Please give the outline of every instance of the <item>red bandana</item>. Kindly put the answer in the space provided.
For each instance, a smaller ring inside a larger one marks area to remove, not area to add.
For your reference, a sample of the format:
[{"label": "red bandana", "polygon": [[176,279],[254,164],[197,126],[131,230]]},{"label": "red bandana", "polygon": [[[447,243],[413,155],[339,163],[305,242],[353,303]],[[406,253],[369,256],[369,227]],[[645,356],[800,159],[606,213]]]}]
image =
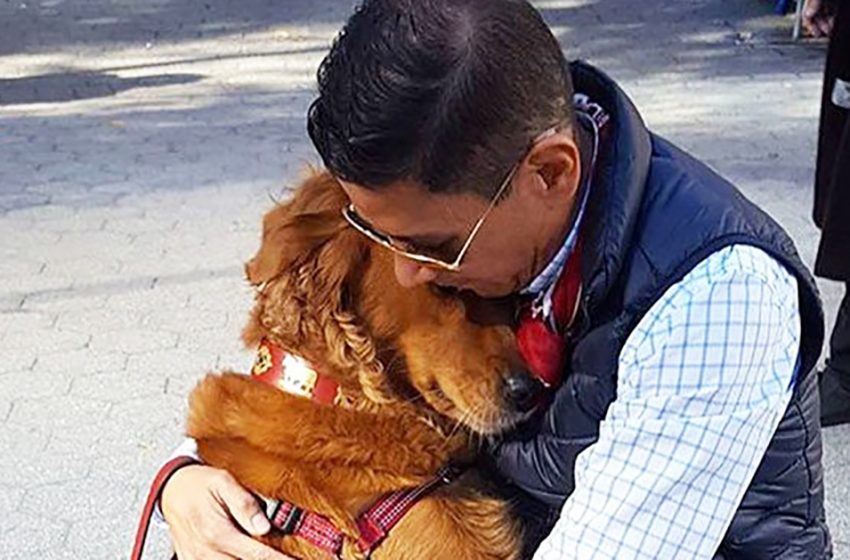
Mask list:
[{"label": "red bandana", "polygon": [[565,333],[572,324],[578,309],[581,283],[581,236],[566,262],[552,293],[552,310],[548,325],[541,310],[533,310],[530,304],[522,312],[516,334],[519,350],[529,369],[546,387],[556,387],[560,383],[563,373],[567,342]]}]

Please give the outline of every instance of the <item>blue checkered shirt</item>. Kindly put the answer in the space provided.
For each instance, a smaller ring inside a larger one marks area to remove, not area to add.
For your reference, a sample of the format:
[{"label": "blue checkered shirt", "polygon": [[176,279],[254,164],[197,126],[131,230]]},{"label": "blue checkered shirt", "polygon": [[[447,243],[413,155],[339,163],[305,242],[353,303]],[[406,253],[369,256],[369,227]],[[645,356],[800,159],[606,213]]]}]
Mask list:
[{"label": "blue checkered shirt", "polygon": [[575,491],[570,495],[553,530],[534,556],[535,560],[588,559],[712,559],[789,403],[800,342],[800,322],[796,279],[777,262],[758,248],[736,245],[718,251],[700,263],[682,280],[668,289],[640,321],[627,340],[619,356],[617,397],[600,426],[598,441],[579,455],[575,468]]}]

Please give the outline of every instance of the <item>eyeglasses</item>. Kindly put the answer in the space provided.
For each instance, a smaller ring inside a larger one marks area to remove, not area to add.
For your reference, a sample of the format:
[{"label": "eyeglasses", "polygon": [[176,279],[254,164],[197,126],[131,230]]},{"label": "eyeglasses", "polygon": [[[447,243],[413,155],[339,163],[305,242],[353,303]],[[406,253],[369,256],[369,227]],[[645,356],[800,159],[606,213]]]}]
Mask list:
[{"label": "eyeglasses", "polygon": [[[352,203],[342,209],[342,215],[349,224],[372,241],[405,258],[425,266],[452,272],[458,271],[476,236],[493,209],[498,203],[515,176],[522,160],[519,160],[510,170],[485,210],[475,223],[466,239],[454,259],[450,261],[427,254],[408,243],[402,242],[389,235],[379,232],[357,213]],[[558,129],[557,124],[536,137],[530,144],[529,149],[542,140],[556,133]]]}]

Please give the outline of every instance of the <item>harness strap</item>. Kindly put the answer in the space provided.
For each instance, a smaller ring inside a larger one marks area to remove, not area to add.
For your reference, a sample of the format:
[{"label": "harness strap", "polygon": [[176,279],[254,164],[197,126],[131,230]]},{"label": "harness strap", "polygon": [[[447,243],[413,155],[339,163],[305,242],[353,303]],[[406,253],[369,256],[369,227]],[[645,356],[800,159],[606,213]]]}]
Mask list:
[{"label": "harness strap", "polygon": [[[389,493],[380,498],[362,514],[358,518],[356,523],[360,533],[357,546],[368,558],[390,532],[416,503],[436,488],[451,483],[461,471],[450,464],[440,470],[436,476],[419,486]],[[299,537],[328,553],[336,557],[340,557],[345,536],[332,522],[322,515],[301,508],[289,502],[268,501],[268,516],[273,527],[284,534]]]},{"label": "harness strap", "polygon": [[425,483],[417,487],[393,492],[382,497],[357,519],[357,523],[360,534],[358,545],[360,550],[370,555],[389,533],[418,501],[440,486],[448,485],[457,477],[460,472],[456,467],[449,465],[439,471],[437,475]]},{"label": "harness strap", "polygon": [[344,538],[343,533],[339,531],[333,523],[325,517],[313,512],[307,511],[287,501],[273,502],[273,513],[269,517],[271,525],[283,534],[300,537],[324,551],[336,557],[340,557]]}]

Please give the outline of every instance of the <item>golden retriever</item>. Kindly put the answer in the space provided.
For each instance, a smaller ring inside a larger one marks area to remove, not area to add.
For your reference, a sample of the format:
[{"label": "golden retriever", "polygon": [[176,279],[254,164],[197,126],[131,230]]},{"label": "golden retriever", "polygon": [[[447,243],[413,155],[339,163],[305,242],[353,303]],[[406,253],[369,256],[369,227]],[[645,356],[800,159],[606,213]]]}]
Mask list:
[{"label": "golden retriever", "polygon": [[[264,218],[261,249],[246,265],[246,277],[256,288],[256,302],[242,339],[251,348],[267,339],[286,353],[299,356],[340,385],[337,405],[321,404],[237,373],[210,374],[200,382],[191,395],[187,432],[198,441],[199,454],[206,463],[228,470],[248,489],[267,497],[286,500],[329,519],[345,536],[341,558],[366,557],[358,544],[357,517],[383,494],[429,482],[448,463],[462,463],[474,457],[474,436],[496,434],[518,423],[529,413],[527,404],[514,402],[505,384],[529,379],[522,365],[510,325],[476,323],[469,319],[471,301],[427,287],[404,289],[395,282],[392,255],[348,226],[340,213],[348,199],[330,173],[316,171],[303,181],[290,200],[271,209]],[[448,484],[440,485],[415,504],[370,556],[377,560],[461,558],[465,560],[518,558],[522,533],[505,502],[493,496],[472,470]],[[272,532],[262,540],[284,552],[301,559],[329,559],[328,553],[298,537]]]}]

